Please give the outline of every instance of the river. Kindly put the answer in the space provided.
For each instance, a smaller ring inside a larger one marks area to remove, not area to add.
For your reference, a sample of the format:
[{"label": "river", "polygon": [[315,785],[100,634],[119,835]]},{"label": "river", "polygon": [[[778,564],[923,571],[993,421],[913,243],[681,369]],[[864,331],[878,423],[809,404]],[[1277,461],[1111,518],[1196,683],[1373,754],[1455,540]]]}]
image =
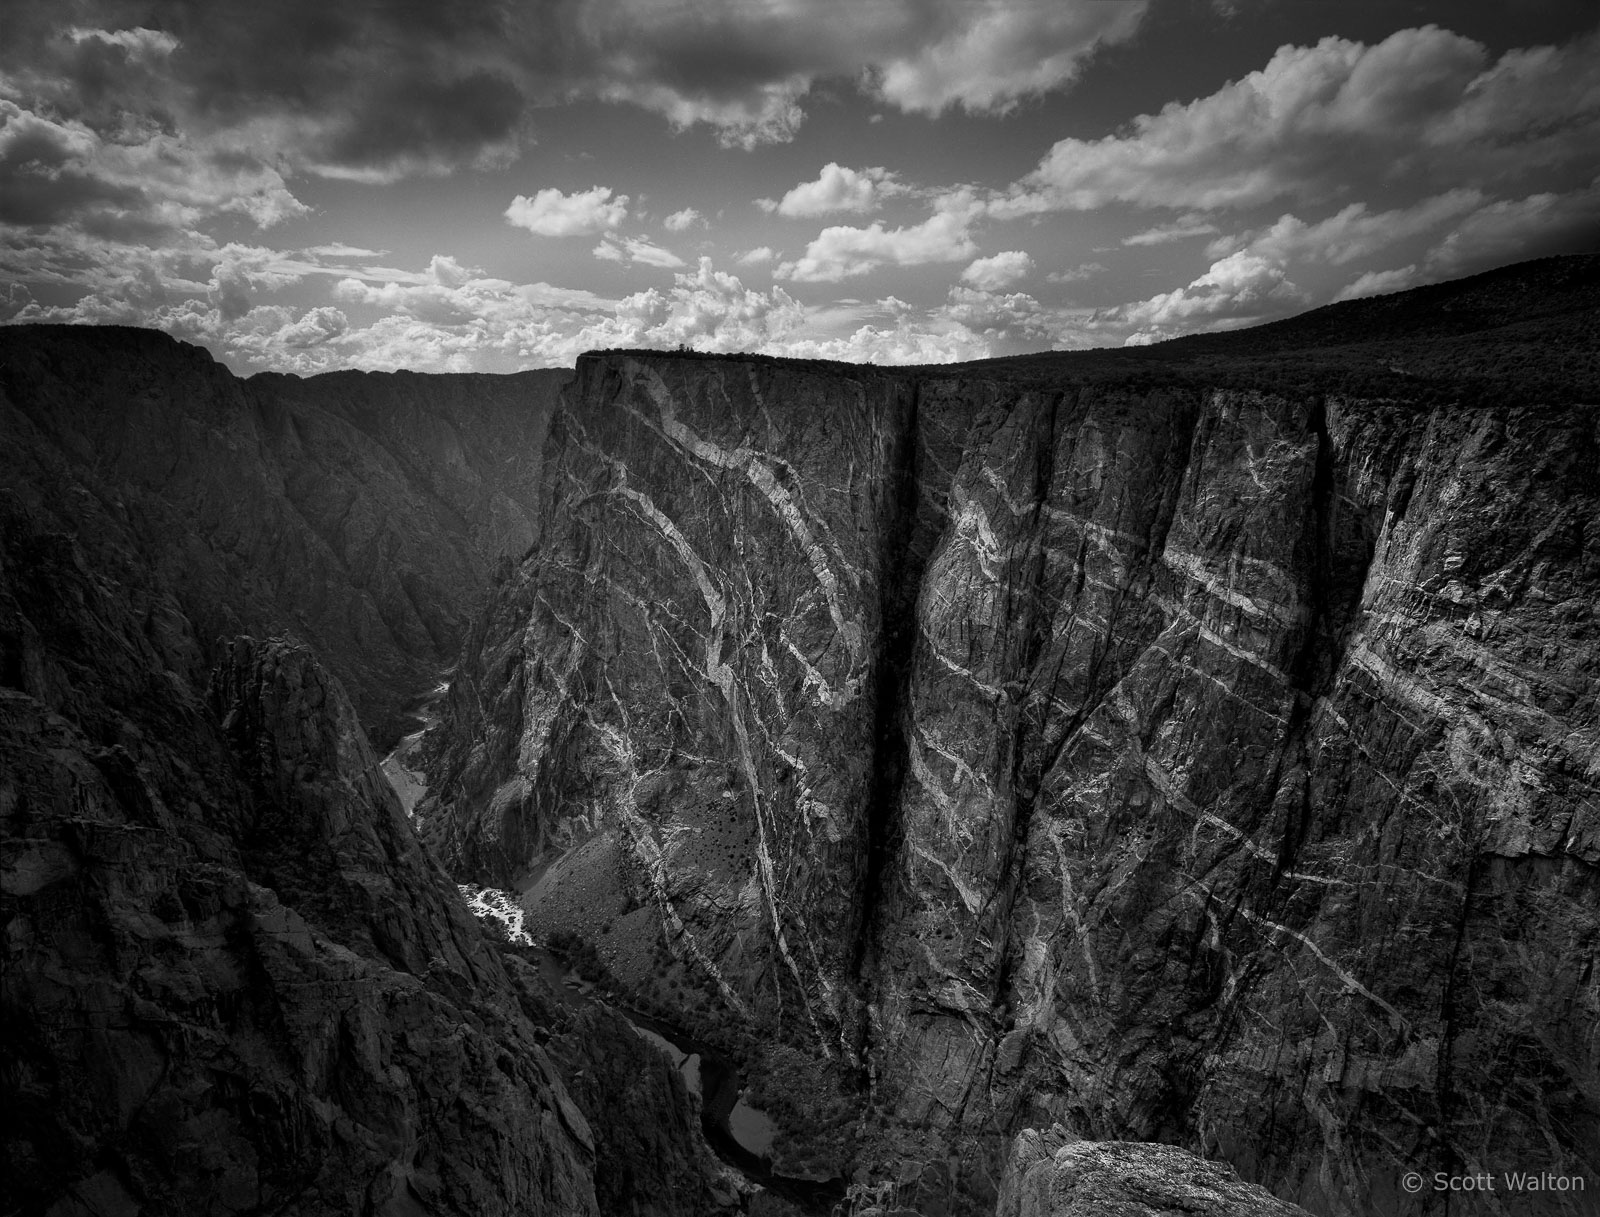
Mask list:
[{"label": "river", "polygon": [[[809,1211],[827,1213],[844,1195],[844,1181],[812,1182],[774,1174],[769,1157],[777,1130],[771,1119],[745,1101],[745,1082],[733,1064],[695,1036],[632,1009],[612,1006],[632,1023],[637,1031],[670,1056],[702,1103],[702,1128],[708,1142],[718,1157],[753,1181]],[[459,890],[474,914],[500,921],[511,940],[528,948],[556,999],[570,1010],[601,1002],[593,986],[577,977],[559,958],[533,941],[525,929],[523,909],[511,893],[462,885]],[[413,712],[420,729],[406,738],[382,761],[384,773],[399,795],[408,819],[427,787],[411,764],[422,735],[436,719],[435,704],[448,689],[447,681],[421,700]]]}]

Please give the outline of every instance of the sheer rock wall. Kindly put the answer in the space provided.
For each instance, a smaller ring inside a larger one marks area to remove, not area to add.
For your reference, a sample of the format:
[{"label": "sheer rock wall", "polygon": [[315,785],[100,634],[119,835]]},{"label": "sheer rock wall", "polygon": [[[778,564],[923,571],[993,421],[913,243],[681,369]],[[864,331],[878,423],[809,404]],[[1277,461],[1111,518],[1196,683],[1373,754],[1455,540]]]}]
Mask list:
[{"label": "sheer rock wall", "polygon": [[[426,834],[459,874],[505,886],[532,881],[579,846],[616,850],[638,928],[704,985],[680,1010],[696,1033],[744,1047],[755,1074],[774,1076],[780,1170],[901,1177],[927,1211],[989,1212],[1012,1134],[1057,1122],[1086,1137],[1177,1142],[1233,1162],[1245,1176],[1321,1214],[1441,1212],[1439,1199],[1400,1191],[1403,1171],[1600,1170],[1600,815],[1595,708],[1600,519],[1595,410],[1584,407],[1460,407],[1109,384],[1047,386],[847,368],[617,353],[584,357],[549,436],[542,544],[503,582],[471,633],[434,748]],[[1527,1212],[1578,1213],[1571,1196],[1523,1196]]]}]

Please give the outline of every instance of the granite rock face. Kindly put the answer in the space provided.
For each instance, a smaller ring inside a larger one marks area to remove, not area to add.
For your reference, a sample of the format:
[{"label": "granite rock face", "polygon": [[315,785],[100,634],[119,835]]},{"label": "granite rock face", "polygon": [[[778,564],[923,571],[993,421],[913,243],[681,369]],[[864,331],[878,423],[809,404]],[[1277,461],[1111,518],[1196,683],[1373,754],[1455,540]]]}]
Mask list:
[{"label": "granite rock face", "polygon": [[1227,1166],[1199,1159],[1169,1145],[1124,1142],[1096,1143],[1072,1137],[1057,1126],[1050,1131],[1028,1130],[1018,1136],[1010,1154],[995,1217],[1306,1217],[1305,1210],[1278,1199],[1260,1187],[1243,1183]]},{"label": "granite rock face", "polygon": [[[605,937],[653,935],[662,960],[698,980],[679,1015],[697,1035],[742,1046],[781,1127],[774,1165],[798,1175],[897,1178],[904,1200],[925,1213],[992,1212],[1012,1137],[1057,1122],[1083,1137],[1186,1145],[1320,1215],[1493,1211],[1483,1199],[1404,1193],[1402,1175],[1538,1169],[1600,1179],[1600,743],[1595,724],[1600,557],[1600,415],[1589,405],[1457,405],[1100,380],[1076,384],[618,353],[584,357],[549,437],[542,543],[503,581],[472,632],[434,737],[424,833],[459,878],[525,888],[531,916],[566,882],[615,886]],[[1582,1197],[1527,1194],[1518,1212],[1579,1215]]]},{"label": "granite rock face", "polygon": [[206,665],[215,661],[218,638],[288,631],[306,640],[346,687],[375,741],[385,748],[410,727],[406,706],[436,685],[439,671],[453,659],[474,606],[498,561],[519,558],[535,540],[539,453],[549,412],[566,371],[497,376],[334,373],[305,379],[273,374],[238,380],[203,351],[152,332],[108,327],[0,327],[0,485],[12,489],[61,531],[77,534],[98,567],[130,562],[155,572],[195,627]]},{"label": "granite rock face", "polygon": [[0,1124],[9,1211],[79,1217],[148,1213],[595,1214],[593,1133],[561,1083],[511,980],[448,880],[419,847],[339,685],[295,642],[236,640],[206,693],[187,684],[163,649],[176,608],[158,585],[113,582],[11,496],[0,496],[0,628],[8,643],[0,685],[0,919],[5,927]]},{"label": "granite rock face", "polygon": [[[874,743],[885,731],[883,639],[908,603],[903,568],[912,558],[901,522],[910,493],[912,395],[904,381],[875,373],[797,375],[768,365],[585,357],[565,408],[552,423],[544,536],[537,553],[506,582],[472,636],[445,701],[449,726],[418,813],[431,844],[463,878],[507,888],[533,860],[564,851],[618,858],[627,894],[616,923],[617,937],[649,937],[704,986],[685,998],[702,1037],[760,1054],[755,1073],[788,1073],[780,1091],[824,1097],[852,1084],[864,1026],[854,976],[869,913],[862,900],[876,848],[869,809],[884,797]],[[807,1105],[804,1154],[778,1152],[790,1172],[825,1178],[844,1172],[843,1124],[824,1131]]]},{"label": "granite rock face", "polygon": [[600,1212],[611,1217],[702,1217],[743,1212],[750,1189],[715,1158],[701,1131],[701,1105],[670,1058],[659,1048],[645,1041],[624,1015],[600,1005],[583,1010],[563,1032],[549,1041],[547,1049],[576,1105],[584,1114],[594,1137],[596,1197]]},{"label": "granite rock face", "polygon": [[[1081,374],[1065,355],[940,372],[616,352],[584,357],[541,450],[543,378],[230,377],[197,352],[135,331],[0,330],[0,924],[4,930],[0,1132],[14,1206],[27,1213],[797,1213],[822,1194],[907,1215],[1205,1212],[1583,1217],[1600,1191],[1600,629],[1600,410],[1559,369],[1593,366],[1596,308],[1505,324],[1501,283],[1430,288],[1422,319],[1488,371],[1459,399],[1436,351],[1412,364],[1390,320],[1418,314],[1396,296],[1359,352],[1325,325],[1312,363],[1228,362],[1244,338],[1217,335],[1181,376],[1172,351],[1116,352]],[[487,942],[451,880],[518,890],[534,929],[556,930],[608,986],[732,1058],[777,1130],[770,1167],[801,1183],[753,1195],[711,1158],[683,1079],[613,1011],[565,1012],[517,951]],[[418,839],[381,774],[361,723],[386,740],[466,636],[429,735]],[[1496,1194],[1405,1190],[1407,1172],[1502,1179]],[[1508,1171],[1582,1179],[1586,1190],[1508,1193]],[[1513,395],[1503,351],[1549,357],[1533,388]],[[1600,284],[1597,260],[1566,274],[1573,300]]]}]

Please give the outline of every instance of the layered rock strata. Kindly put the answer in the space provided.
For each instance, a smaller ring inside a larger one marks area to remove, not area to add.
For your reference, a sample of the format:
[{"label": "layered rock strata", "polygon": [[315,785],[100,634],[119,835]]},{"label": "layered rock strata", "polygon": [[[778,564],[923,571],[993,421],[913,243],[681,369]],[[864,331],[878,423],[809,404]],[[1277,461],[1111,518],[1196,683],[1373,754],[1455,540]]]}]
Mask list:
[{"label": "layered rock strata", "polygon": [[[461,878],[527,887],[531,918],[563,889],[607,906],[592,928],[602,954],[644,989],[663,964],[693,980],[671,999],[696,1034],[742,1046],[781,1126],[779,1170],[898,1179],[924,1212],[989,1212],[1013,1134],[1058,1122],[1081,1136],[1187,1144],[1318,1214],[1433,1213],[1444,1201],[1400,1189],[1402,1173],[1540,1168],[1600,1179],[1600,810],[1594,706],[1600,492],[1595,409],[1582,405],[1457,406],[1157,385],[1028,381],[621,353],[585,357],[549,436],[543,541],[504,582],[472,632],[435,738],[425,832]],[[1577,1214],[1572,1196],[1523,1196],[1523,1212]],[[654,960],[630,957],[625,941],[655,937]]]}]

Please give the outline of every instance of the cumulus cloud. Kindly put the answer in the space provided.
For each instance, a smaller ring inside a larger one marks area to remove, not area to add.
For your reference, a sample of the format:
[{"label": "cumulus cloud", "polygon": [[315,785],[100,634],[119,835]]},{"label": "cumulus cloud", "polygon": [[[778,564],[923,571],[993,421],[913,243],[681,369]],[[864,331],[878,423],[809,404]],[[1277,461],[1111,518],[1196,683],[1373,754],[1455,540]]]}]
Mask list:
[{"label": "cumulus cloud", "polygon": [[557,237],[594,235],[615,229],[627,218],[629,195],[616,195],[610,187],[594,186],[587,190],[566,194],[556,188],[541,189],[531,198],[518,194],[504,212],[507,222],[537,235]]},{"label": "cumulus cloud", "polygon": [[1042,307],[1034,297],[1025,293],[1006,293],[978,288],[956,286],[951,289],[942,315],[983,340],[992,355],[1008,354],[1050,345],[1060,326],[1060,315]]},{"label": "cumulus cloud", "polygon": [[334,307],[320,306],[309,310],[297,321],[287,324],[279,331],[277,338],[285,347],[304,348],[321,346],[343,335],[349,328],[348,319],[342,311]]},{"label": "cumulus cloud", "polygon": [[1130,343],[1147,342],[1190,330],[1248,324],[1304,303],[1307,295],[1288,278],[1282,265],[1258,254],[1240,251],[1214,262],[1206,272],[1186,286],[1134,303],[1096,312],[1094,322],[1099,326],[1134,330]]},{"label": "cumulus cloud", "polygon": [[883,265],[913,265],[957,261],[971,257],[977,250],[969,229],[979,210],[968,192],[958,192],[936,201],[934,214],[922,223],[889,229],[878,221],[867,227],[836,226],[823,229],[798,260],[781,263],[774,272],[777,277],[802,282],[836,282],[863,275]]},{"label": "cumulus cloud", "polygon": [[1030,273],[1034,266],[1033,259],[1026,252],[1013,250],[974,260],[961,274],[961,280],[982,291],[993,292],[1012,285],[1024,278]]},{"label": "cumulus cloud", "polygon": [[1600,140],[1600,33],[1562,46],[1512,50],[1493,62],[1483,44],[1434,26],[1399,31],[1374,46],[1330,36],[1311,47],[1283,46],[1266,65],[1208,96],[1137,117],[1126,134],[1059,141],[1034,171],[991,207],[995,216],[1100,208],[1116,202],[1206,211],[1259,205],[1290,195],[1302,200],[1330,199],[1387,183],[1429,184],[1442,179],[1487,187],[1532,172],[1552,173],[1588,165]]},{"label": "cumulus cloud", "polygon": [[886,169],[878,166],[857,171],[830,161],[821,171],[817,179],[796,185],[779,200],[761,199],[756,201],[763,210],[792,218],[802,218],[847,212],[868,213],[877,210],[885,197],[907,192]]},{"label": "cumulus cloud", "polygon": [[709,351],[765,350],[804,324],[805,310],[780,287],[764,293],[746,288],[736,276],[715,270],[710,258],[700,258],[695,270],[675,275],[673,287],[666,291],[653,288],[621,300],[612,316],[596,322],[579,333],[576,340],[585,346],[628,346],[673,347],[682,344]]},{"label": "cumulus cloud", "polygon": [[670,232],[683,232],[697,225],[704,227],[707,223],[699,211],[691,207],[688,207],[670,214],[663,220],[663,226]]},{"label": "cumulus cloud", "polygon": [[757,292],[706,259],[672,276],[671,287],[653,287],[616,300],[542,284],[517,284],[485,275],[445,255],[435,255],[423,271],[388,269],[387,278],[344,276],[332,286],[333,304],[299,310],[246,295],[227,306],[213,289],[241,277],[270,294],[272,278],[300,273],[275,260],[272,251],[243,246],[230,250],[207,280],[176,280],[154,274],[112,285],[72,306],[42,307],[24,292],[12,292],[0,305],[21,321],[116,322],[150,325],[207,347],[242,372],[268,368],[310,373],[337,368],[506,371],[529,367],[569,365],[582,351],[605,347],[690,348],[884,363],[938,363],[1013,351],[1019,342],[1059,341],[1068,330],[1062,312],[1045,309],[1023,294],[1001,295],[957,287],[946,305],[927,312],[893,298],[808,309],[779,287]]},{"label": "cumulus cloud", "polygon": [[770,246],[759,246],[741,253],[735,260],[743,265],[759,265],[771,262],[777,257],[777,253]]}]

